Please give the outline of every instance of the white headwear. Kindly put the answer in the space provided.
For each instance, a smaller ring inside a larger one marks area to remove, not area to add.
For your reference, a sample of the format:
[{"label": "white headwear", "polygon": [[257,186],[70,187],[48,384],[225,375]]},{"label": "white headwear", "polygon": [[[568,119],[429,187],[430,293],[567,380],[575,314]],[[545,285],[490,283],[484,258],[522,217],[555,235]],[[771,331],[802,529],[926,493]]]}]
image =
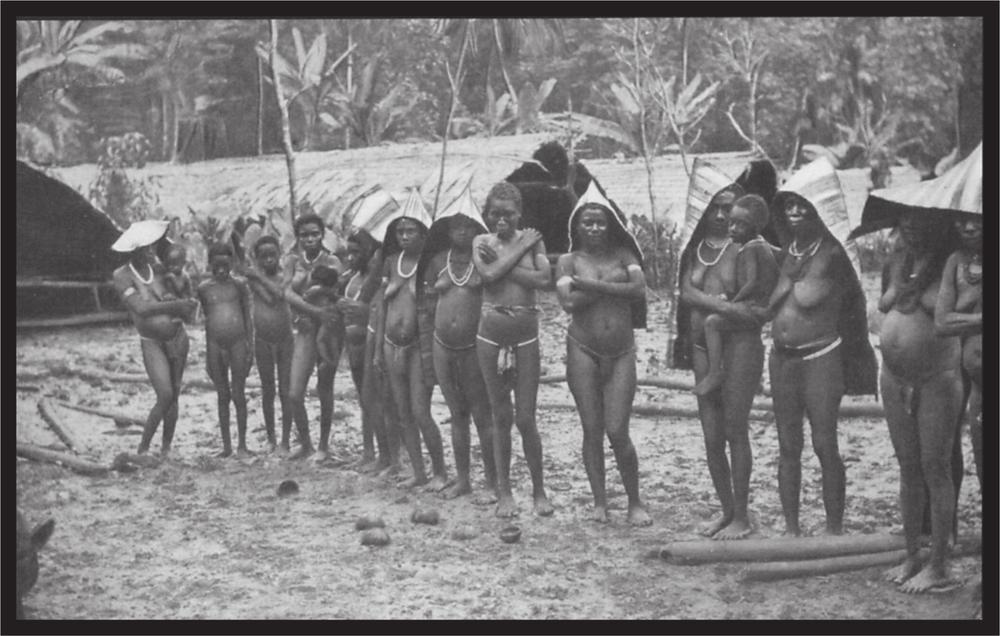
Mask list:
[{"label": "white headwear", "polygon": [[689,183],[686,209],[684,221],[679,239],[679,249],[682,254],[691,239],[701,219],[714,197],[724,190],[733,186],[735,180],[728,177],[709,162],[697,156],[694,162]]},{"label": "white headwear", "polygon": [[398,221],[404,218],[415,220],[426,228],[429,228],[433,221],[429,212],[424,204],[418,188],[409,188],[407,197],[401,206],[391,215],[387,219],[380,236],[373,235],[377,240],[381,240],[384,246],[385,254],[389,254],[399,250],[399,246],[393,234],[392,229]]},{"label": "white headwear", "polygon": [[772,215],[784,219],[784,211],[788,200],[792,195],[796,195],[807,201],[815,210],[826,228],[835,239],[843,245],[856,271],[860,274],[860,264],[853,239],[849,239],[851,227],[845,199],[835,168],[826,157],[820,157],[801,168],[786,181],[775,196],[772,206]]},{"label": "white headwear", "polygon": [[350,221],[351,227],[364,230],[377,240],[381,241],[389,224],[394,218],[400,207],[398,202],[387,191],[376,185],[370,190],[355,204]]},{"label": "white headwear", "polygon": [[576,218],[580,211],[589,205],[597,205],[607,209],[610,213],[609,218],[618,226],[620,233],[629,243],[628,247],[632,249],[641,262],[643,258],[641,250],[632,232],[627,225],[627,220],[619,215],[615,207],[601,192],[595,180],[591,179],[585,192],[578,200],[569,218],[567,229],[569,236],[570,252],[575,249],[573,238],[573,229]]},{"label": "white headwear", "polygon": [[153,244],[165,235],[169,226],[169,222],[161,220],[145,220],[132,223],[118,238],[110,247],[113,251],[126,253]]},{"label": "white headwear", "polygon": [[467,185],[457,199],[444,209],[438,212],[433,223],[437,223],[452,216],[461,215],[467,217],[473,221],[485,231],[488,231],[480,209],[473,199],[469,185]]}]

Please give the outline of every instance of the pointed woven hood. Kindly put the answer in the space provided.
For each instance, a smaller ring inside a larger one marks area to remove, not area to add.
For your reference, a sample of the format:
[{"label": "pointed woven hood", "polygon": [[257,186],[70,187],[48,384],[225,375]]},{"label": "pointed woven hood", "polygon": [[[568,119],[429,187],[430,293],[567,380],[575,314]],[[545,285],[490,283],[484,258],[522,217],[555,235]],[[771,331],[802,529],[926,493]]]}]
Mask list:
[{"label": "pointed woven hood", "polygon": [[432,219],[423,201],[418,188],[409,188],[407,197],[400,208],[393,214],[386,224],[381,237],[374,235],[376,239],[381,238],[386,256],[400,251],[400,247],[395,237],[395,226],[401,219],[408,218],[416,221],[428,230],[431,225]]},{"label": "pointed woven hood", "polygon": [[610,231],[612,241],[625,246],[634,253],[641,264],[643,263],[643,255],[640,247],[635,237],[628,226],[627,220],[605,196],[598,188],[595,181],[591,180],[585,192],[578,200],[576,205],[570,215],[568,222],[568,228],[570,251],[576,251],[579,247],[579,238],[573,229],[578,215],[583,208],[589,205],[597,205],[611,212],[609,216],[613,222]]},{"label": "pointed woven hood", "polygon": [[389,224],[394,218],[400,207],[398,202],[387,191],[377,185],[369,190],[352,205],[352,209],[347,211],[350,227],[364,230],[377,240],[381,241]]},{"label": "pointed woven hood", "polygon": [[851,229],[846,203],[836,170],[826,157],[822,157],[803,167],[789,178],[776,194],[771,207],[776,229],[783,246],[787,246],[792,240],[787,225],[784,209],[790,199],[796,196],[804,200],[814,208],[829,234],[844,247],[854,267],[856,274],[860,277],[860,264],[854,242],[850,237]]},{"label": "pointed woven hood", "polygon": [[743,194],[742,188],[735,184],[735,180],[726,175],[708,161],[698,157],[694,162],[689,184],[685,217],[679,239],[679,249],[682,253],[691,241],[706,211],[714,198],[724,191],[730,191],[739,196]]},{"label": "pointed woven hood", "polygon": [[871,191],[865,203],[860,226],[853,231],[852,236],[857,236],[895,225],[899,215],[910,210],[924,210],[939,213],[962,213],[982,216],[982,142],[965,159],[953,166],[939,177],[926,181]]},{"label": "pointed woven hood", "polygon": [[447,207],[439,211],[429,229],[420,261],[417,274],[422,279],[424,269],[434,255],[450,247],[450,239],[449,234],[450,220],[457,216],[464,216],[475,222],[478,227],[476,235],[488,232],[479,207],[475,202],[471,193],[471,181],[455,200]]}]

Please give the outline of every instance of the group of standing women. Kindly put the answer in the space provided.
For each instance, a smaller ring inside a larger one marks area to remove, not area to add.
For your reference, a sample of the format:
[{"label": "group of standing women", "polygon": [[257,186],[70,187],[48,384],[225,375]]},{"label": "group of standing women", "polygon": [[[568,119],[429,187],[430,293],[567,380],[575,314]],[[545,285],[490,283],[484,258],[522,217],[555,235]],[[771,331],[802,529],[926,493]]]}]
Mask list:
[{"label": "group of standing women", "polygon": [[[702,380],[708,369],[703,333],[707,314],[721,314],[748,327],[727,333],[724,346],[725,377],[720,389],[698,397],[710,474],[722,507],[722,516],[705,528],[705,535],[721,540],[745,537],[752,531],[747,508],[752,458],[748,436],[748,414],[763,370],[764,350],[760,340],[761,327],[771,320],[772,347],[769,370],[779,445],[778,487],[788,535],[800,535],[799,506],[804,415],[809,417],[813,447],[821,467],[827,534],[843,533],[846,478],[837,438],[838,409],[843,395],[876,394],[876,360],[868,338],[866,306],[858,275],[844,200],[834,167],[821,159],[793,174],[771,201],[773,230],[783,248],[774,248],[781,272],[766,306],[728,300],[725,282],[736,275],[736,254],[726,228],[731,211],[742,203],[743,190],[705,162],[696,161],[689,194],[689,221],[680,271],[679,347],[691,347],[676,358],[690,357],[696,380]],[[879,309],[886,314],[880,330],[881,389],[890,435],[901,470],[900,497],[908,557],[886,575],[906,592],[916,593],[953,586],[946,564],[961,468],[953,459],[968,391],[963,394],[963,367],[971,394],[968,410],[978,471],[981,460],[981,223],[974,216],[954,222],[945,216],[916,211],[898,218],[898,243],[885,270]],[[930,506],[931,548],[926,564],[920,560],[919,548],[925,504]],[[960,250],[950,254],[956,243],[946,240],[956,229],[961,237]]]},{"label": "group of standing women", "polygon": [[[510,429],[517,424],[531,472],[536,514],[552,514],[542,482],[542,451],[534,416],[539,376],[538,313],[535,290],[553,287],[540,234],[518,228],[522,205],[517,189],[503,182],[490,191],[482,216],[466,192],[462,210],[445,210],[438,217],[385,207],[348,237],[347,269],[321,245],[325,229],[321,218],[307,214],[295,220],[296,247],[275,267],[277,242],[255,251],[257,266],[245,272],[259,296],[290,309],[288,324],[256,333],[269,439],[274,444],[274,364],[277,370],[283,425],[281,449],[287,452],[291,413],[301,445],[292,457],[313,455],[304,396],[311,372],[318,368],[320,431],[317,459],[328,457],[335,365],[317,364],[317,328],[329,323],[346,353],[362,405],[363,470],[399,473],[399,441],[404,440],[414,471],[404,485],[424,484],[451,497],[469,493],[469,421],[474,418],[480,438],[488,493],[478,499],[496,503],[498,516],[517,514],[510,490]],[[877,369],[843,195],[833,166],[822,160],[801,168],[766,202],[699,159],[692,176],[679,272],[678,359],[688,360],[699,383],[710,373],[712,325],[723,324],[720,384],[697,392],[708,467],[723,513],[703,530],[716,540],[740,539],[754,530],[748,506],[752,458],[747,419],[766,362],[762,326],[771,321],[770,377],[780,450],[778,485],[787,534],[800,535],[799,505],[804,418],[808,416],[813,447],[821,466],[827,534],[843,533],[846,477],[836,432],[841,397],[876,393]],[[975,218],[957,224],[914,213],[900,218],[898,246],[883,276],[881,393],[901,473],[901,502],[909,558],[888,574],[906,592],[921,592],[950,584],[946,563],[949,530],[956,502],[951,459],[968,387],[977,469],[981,469],[981,226]],[[577,404],[583,429],[583,461],[594,499],[593,519],[608,522],[603,439],[609,439],[629,499],[628,522],[645,526],[652,522],[639,497],[637,453],[627,431],[636,384],[635,327],[645,327],[643,256],[621,213],[593,182],[568,220],[571,251],[558,259],[554,286],[560,304],[572,317],[566,336],[567,382]],[[141,337],[145,365],[157,394],[138,450],[145,452],[162,418],[166,455],[177,417],[177,396],[188,345],[181,318],[193,310],[192,301],[164,298],[151,246],[163,237],[166,227],[150,226],[119,247],[132,259],[114,275]],[[448,481],[428,402],[435,381],[449,404],[458,479]],[[341,272],[341,298],[334,308],[312,304],[303,297],[319,264]],[[933,522],[929,562],[919,561],[920,524],[927,495]],[[734,289],[762,271],[774,267],[757,299],[736,299]],[[954,255],[942,250],[940,238],[957,229],[961,241]],[[424,476],[420,448],[422,437],[434,462],[433,480]],[[743,256],[744,248],[768,246],[754,265]],[[783,247],[773,247],[760,236],[770,210],[769,232]]]}]

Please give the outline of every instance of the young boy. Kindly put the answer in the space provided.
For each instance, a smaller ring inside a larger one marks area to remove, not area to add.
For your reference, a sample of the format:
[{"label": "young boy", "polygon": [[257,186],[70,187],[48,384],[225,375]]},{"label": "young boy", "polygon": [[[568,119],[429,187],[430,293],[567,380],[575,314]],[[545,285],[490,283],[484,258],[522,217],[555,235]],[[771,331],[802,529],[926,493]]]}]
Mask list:
[{"label": "young boy", "polygon": [[[771,247],[760,233],[768,222],[769,214],[767,203],[759,196],[751,194],[740,197],[734,203],[729,217],[730,235],[735,244],[740,245],[736,260],[736,283],[740,290],[731,298],[732,302],[747,302],[760,307],[766,307],[778,278],[778,267]],[[706,349],[709,361],[709,372],[694,388],[695,395],[705,395],[721,387],[724,377],[722,365],[723,333],[747,329],[745,325],[719,314],[711,314],[704,321]]]},{"label": "young boy", "polygon": [[[254,332],[253,327],[251,293],[245,281],[231,276],[234,254],[230,244],[212,244],[208,251],[208,264],[211,277],[199,285],[197,294],[205,313],[207,369],[218,395],[218,408],[223,447],[220,457],[229,457],[232,453],[229,423],[229,403],[231,399],[236,407],[238,438],[237,457],[242,458],[250,455],[246,445],[247,408],[245,392],[245,381],[253,361]],[[232,372],[232,388],[230,387],[229,372],[231,366]]]},{"label": "young boy", "polygon": [[496,467],[493,453],[491,413],[488,396],[476,353],[476,335],[482,301],[482,279],[476,271],[472,261],[472,243],[474,236],[487,232],[478,210],[466,190],[467,202],[458,212],[436,221],[431,230],[432,238],[440,228],[447,233],[449,248],[437,252],[430,260],[424,273],[425,280],[437,294],[433,336],[433,356],[435,375],[451,414],[451,433],[457,476],[455,484],[444,492],[443,496],[450,499],[472,492],[470,477],[470,414],[474,420],[478,433],[485,473],[485,495],[474,500],[478,504],[496,503]]},{"label": "young boy", "polygon": [[[304,292],[303,299],[307,302],[318,307],[335,309],[341,297],[337,289],[339,277],[337,270],[323,265],[317,265],[312,271],[311,282],[315,283]],[[321,367],[335,372],[339,359],[339,349],[341,338],[337,331],[338,325],[323,321],[318,325],[316,333],[316,341],[317,354],[321,361]]]},{"label": "young boy", "polygon": [[270,453],[275,450],[275,422],[274,409],[275,387],[275,368],[277,368],[277,383],[282,425],[280,448],[283,454],[290,452],[289,442],[292,419],[292,409],[289,399],[289,384],[293,343],[290,307],[284,297],[282,286],[283,277],[279,267],[281,254],[279,241],[273,236],[266,235],[259,238],[252,247],[256,268],[246,270],[249,287],[253,294],[254,351],[262,389],[262,408]]},{"label": "young boy", "polygon": [[[430,399],[433,386],[432,379],[424,377],[417,316],[417,287],[416,272],[427,231],[427,225],[410,216],[401,216],[387,227],[385,251],[386,256],[383,268],[383,303],[376,335],[375,369],[384,369],[388,377],[393,401],[396,406],[403,439],[412,465],[413,475],[400,484],[404,488],[426,484],[426,490],[439,491],[446,487],[447,477],[440,432],[430,413]],[[428,481],[423,464],[420,441],[421,433],[431,458],[434,477]],[[422,216],[428,216],[424,210]]]},{"label": "young boy", "polygon": [[[473,264],[484,282],[483,300],[477,336],[477,356],[486,385],[493,414],[493,440],[498,482],[497,517],[510,517],[518,514],[510,486],[511,426],[515,422],[521,435],[525,457],[531,474],[535,514],[546,517],[554,511],[544,491],[542,469],[542,447],[535,420],[536,401],[540,371],[540,354],[538,340],[538,310],[535,291],[550,286],[551,270],[540,233],[533,229],[517,230],[521,214],[521,194],[515,185],[501,181],[491,189],[485,204],[486,222],[492,233],[475,237],[472,246]],[[512,383],[517,407],[516,417],[509,397]]]}]

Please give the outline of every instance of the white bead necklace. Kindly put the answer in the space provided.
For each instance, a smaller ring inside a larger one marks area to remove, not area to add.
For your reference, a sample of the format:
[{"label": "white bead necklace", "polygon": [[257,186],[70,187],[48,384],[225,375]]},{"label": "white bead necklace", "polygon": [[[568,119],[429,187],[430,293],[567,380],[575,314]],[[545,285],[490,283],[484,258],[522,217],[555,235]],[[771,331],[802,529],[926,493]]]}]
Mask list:
[{"label": "white bead necklace", "polygon": [[799,251],[797,248],[797,239],[792,241],[794,242],[789,245],[789,253],[796,258],[800,258],[804,256],[808,258],[812,257],[818,250],[823,238],[821,235],[816,241],[803,251]]},{"label": "white bead necklace", "polygon": [[148,279],[145,279],[140,275],[131,262],[129,262],[129,266],[132,272],[138,280],[144,284],[144,285],[148,285],[152,283],[154,275],[152,266],[147,263],[147,267],[149,270],[149,275]]},{"label": "white bead necklace", "polygon": [[413,267],[409,273],[404,273],[401,268],[402,266],[403,252],[400,252],[399,256],[397,260],[397,272],[399,276],[405,279],[411,278],[415,273],[419,264],[419,260],[415,263]]},{"label": "white bead necklace", "polygon": [[[732,239],[728,239],[720,246],[716,246],[706,240],[708,239],[703,239],[699,244],[696,250],[696,254],[699,262],[706,267],[712,267],[718,263],[728,247],[732,243]],[[721,250],[720,251],[713,261],[706,261],[701,255],[702,248],[707,242],[710,247]]]},{"label": "white bead necklace", "polygon": [[446,259],[446,265],[449,277],[455,286],[462,287],[466,285],[471,278],[474,268],[474,264],[470,262],[467,270],[460,278],[456,278],[453,273],[451,263],[452,250],[449,249]]}]

